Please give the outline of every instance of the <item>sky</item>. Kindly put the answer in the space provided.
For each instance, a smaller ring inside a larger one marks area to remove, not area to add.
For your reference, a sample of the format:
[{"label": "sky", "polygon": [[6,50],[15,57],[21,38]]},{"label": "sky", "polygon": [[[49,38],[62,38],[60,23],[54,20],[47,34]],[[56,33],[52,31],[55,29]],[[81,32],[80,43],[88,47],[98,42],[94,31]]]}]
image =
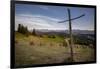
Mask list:
[{"label": "sky", "polygon": [[69,22],[59,23],[61,21],[68,20],[68,13],[67,9],[69,8],[71,12],[71,18],[74,18],[83,14],[85,14],[85,16],[83,17],[72,21],[72,29],[75,30],[73,29],[84,30],[94,30],[94,8],[90,8],[76,7],[62,6],[58,6],[42,5],[38,5],[22,4],[16,4],[15,7],[15,30],[17,30],[18,26],[18,24],[21,24],[28,27],[29,30],[31,30],[35,28],[36,29],[41,29],[56,30],[65,30],[67,29],[68,31],[69,27]]}]

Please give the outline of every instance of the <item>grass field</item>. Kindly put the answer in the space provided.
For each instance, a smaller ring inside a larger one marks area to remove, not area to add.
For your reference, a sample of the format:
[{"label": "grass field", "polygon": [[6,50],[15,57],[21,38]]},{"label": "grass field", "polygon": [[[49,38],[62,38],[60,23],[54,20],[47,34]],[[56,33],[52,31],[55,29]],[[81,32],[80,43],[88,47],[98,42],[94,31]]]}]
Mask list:
[{"label": "grass field", "polygon": [[[26,36],[20,33],[16,32],[15,35],[15,66],[30,65],[41,64],[45,64],[60,63],[66,63],[70,62],[70,50],[68,44],[66,45],[68,46],[64,46],[62,43],[64,40],[64,38],[58,37],[54,38],[42,37],[34,36],[32,35]],[[75,44],[75,46],[73,46],[74,50],[74,62],[79,62],[90,61],[94,61],[94,49],[92,48],[87,47],[83,47],[82,45]],[[77,47],[78,45],[78,49]]]}]

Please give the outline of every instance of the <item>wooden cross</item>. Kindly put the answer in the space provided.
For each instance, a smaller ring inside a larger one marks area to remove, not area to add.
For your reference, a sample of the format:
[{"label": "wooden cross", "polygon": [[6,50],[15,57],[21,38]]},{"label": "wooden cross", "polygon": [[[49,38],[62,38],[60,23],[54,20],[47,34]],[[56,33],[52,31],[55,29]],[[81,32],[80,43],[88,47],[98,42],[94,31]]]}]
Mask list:
[{"label": "wooden cross", "polygon": [[67,9],[68,13],[68,20],[61,21],[58,23],[61,23],[69,21],[69,28],[70,40],[70,50],[72,63],[74,61],[73,56],[74,55],[73,50],[73,44],[74,46],[73,42],[72,31],[72,21],[82,17],[86,15],[84,14],[79,16],[71,19],[71,16],[70,9]]}]

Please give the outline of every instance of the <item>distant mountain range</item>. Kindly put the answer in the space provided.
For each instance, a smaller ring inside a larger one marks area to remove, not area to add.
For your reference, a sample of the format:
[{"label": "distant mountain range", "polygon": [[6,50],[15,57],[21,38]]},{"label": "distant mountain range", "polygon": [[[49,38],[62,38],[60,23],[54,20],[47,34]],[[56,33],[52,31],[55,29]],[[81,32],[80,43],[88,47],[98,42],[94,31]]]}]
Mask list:
[{"label": "distant mountain range", "polygon": [[[58,35],[62,34],[61,35],[69,34],[69,31],[67,30],[54,30],[42,29],[36,29],[36,33],[39,34],[60,34]],[[72,33],[75,34],[94,34],[95,32],[91,30],[73,30]]]}]

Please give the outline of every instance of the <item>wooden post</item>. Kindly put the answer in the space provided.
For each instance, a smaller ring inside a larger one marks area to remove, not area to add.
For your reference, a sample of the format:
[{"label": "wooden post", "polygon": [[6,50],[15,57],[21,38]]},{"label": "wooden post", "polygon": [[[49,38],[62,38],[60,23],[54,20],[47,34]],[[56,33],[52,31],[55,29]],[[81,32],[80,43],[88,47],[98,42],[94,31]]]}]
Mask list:
[{"label": "wooden post", "polygon": [[70,9],[68,9],[68,14],[69,20],[68,18],[69,22],[69,28],[70,40],[70,49],[71,57],[72,63],[73,61],[73,43],[72,32],[71,19]]},{"label": "wooden post", "polygon": [[72,21],[82,17],[86,15],[84,14],[79,16],[71,19],[71,16],[70,9],[67,9],[68,13],[68,20],[61,21],[58,23],[63,23],[69,21],[69,28],[70,40],[70,46],[69,44],[70,48],[71,57],[72,63],[74,60],[74,54],[73,47],[74,43],[73,43],[72,30],[72,24],[71,26]]}]

